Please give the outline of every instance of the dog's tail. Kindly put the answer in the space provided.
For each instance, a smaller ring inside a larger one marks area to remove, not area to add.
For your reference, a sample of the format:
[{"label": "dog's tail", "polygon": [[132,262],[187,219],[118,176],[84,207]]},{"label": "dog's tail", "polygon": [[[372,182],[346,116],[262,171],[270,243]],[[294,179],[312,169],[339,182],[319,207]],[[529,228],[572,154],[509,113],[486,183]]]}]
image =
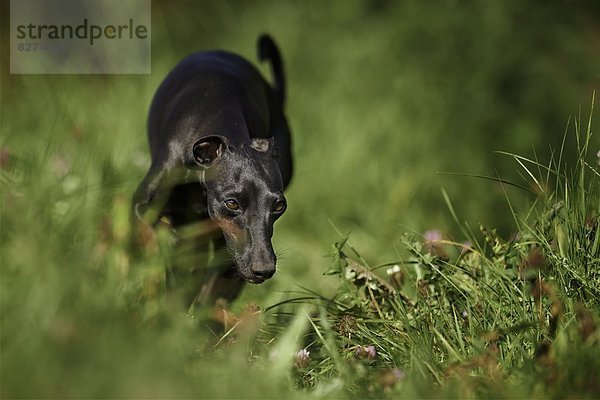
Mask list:
[{"label": "dog's tail", "polygon": [[278,99],[281,103],[283,105],[285,101],[285,79],[282,60],[278,49],[272,38],[268,34],[264,34],[259,37],[258,44],[258,56],[261,61],[270,60],[274,83],[274,91]]}]

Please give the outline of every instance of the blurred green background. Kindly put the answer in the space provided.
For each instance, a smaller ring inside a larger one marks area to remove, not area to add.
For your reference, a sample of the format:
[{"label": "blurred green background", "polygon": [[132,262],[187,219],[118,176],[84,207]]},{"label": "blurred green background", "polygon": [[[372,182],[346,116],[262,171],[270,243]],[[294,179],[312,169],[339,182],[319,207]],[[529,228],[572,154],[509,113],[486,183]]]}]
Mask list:
[{"label": "blurred green background", "polygon": [[[281,254],[277,276],[263,285],[248,287],[239,303],[257,302],[262,308],[287,297],[286,292],[302,286],[330,295],[336,281],[322,275],[332,243],[350,232],[350,241],[373,265],[402,257],[396,246],[402,233],[437,229],[460,241],[440,190],[445,188],[460,217],[476,230],[479,223],[496,228],[507,238],[513,231],[506,193],[517,207],[527,204],[527,193],[485,180],[437,173],[441,172],[479,174],[524,183],[512,158],[493,153],[500,149],[547,162],[552,148],[559,149],[569,116],[588,113],[592,92],[600,88],[600,1],[450,1],[428,2],[406,1],[152,1],[152,75],[9,75],[8,2],[2,2],[1,144],[2,148],[2,397],[119,394],[125,396],[142,393],[149,376],[157,377],[180,360],[181,346],[175,336],[147,330],[140,321],[161,307],[162,261],[158,252],[142,262],[132,262],[126,253],[127,217],[130,196],[150,165],[145,130],[147,110],[154,91],[169,70],[186,54],[203,49],[225,49],[243,55],[256,64],[256,38],[265,31],[275,38],[283,55],[288,87],[287,113],[292,130],[296,171],[287,195],[289,210],[276,226],[274,244]],[[151,386],[161,394],[186,393],[188,386],[162,382],[158,377]],[[151,344],[160,336],[172,352],[168,356]],[[131,377],[124,383],[121,372],[130,371]],[[118,368],[110,354],[121,355]],[[258,67],[270,79],[267,65]]]}]

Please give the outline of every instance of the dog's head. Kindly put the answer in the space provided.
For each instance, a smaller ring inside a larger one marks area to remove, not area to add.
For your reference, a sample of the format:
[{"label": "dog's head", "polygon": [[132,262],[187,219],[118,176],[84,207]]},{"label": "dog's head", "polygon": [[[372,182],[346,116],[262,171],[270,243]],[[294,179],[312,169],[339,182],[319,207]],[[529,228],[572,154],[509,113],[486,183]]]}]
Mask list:
[{"label": "dog's head", "polygon": [[222,230],[230,253],[242,278],[253,283],[261,283],[274,275],[276,267],[276,258],[271,241],[274,222],[285,212],[287,205],[283,192],[283,186],[276,145],[273,138],[265,139],[259,138],[251,139],[250,143],[233,147],[224,136],[212,135],[198,140],[193,147],[193,160],[199,168],[199,178],[203,183],[206,192],[208,212],[212,220],[216,222]]}]

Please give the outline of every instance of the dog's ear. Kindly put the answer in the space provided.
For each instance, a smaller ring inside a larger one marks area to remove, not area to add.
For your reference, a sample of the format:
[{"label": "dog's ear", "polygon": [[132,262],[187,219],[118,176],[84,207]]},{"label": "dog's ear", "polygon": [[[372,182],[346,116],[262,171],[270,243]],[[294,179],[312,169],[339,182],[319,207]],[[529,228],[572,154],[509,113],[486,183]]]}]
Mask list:
[{"label": "dog's ear", "polygon": [[268,138],[252,138],[250,142],[250,147],[257,151],[271,154],[275,158],[279,157],[278,147],[274,137]]},{"label": "dog's ear", "polygon": [[208,136],[202,138],[195,143],[193,147],[193,156],[196,163],[203,167],[208,167],[218,158],[219,158],[228,146],[228,141],[224,136],[216,135]]}]

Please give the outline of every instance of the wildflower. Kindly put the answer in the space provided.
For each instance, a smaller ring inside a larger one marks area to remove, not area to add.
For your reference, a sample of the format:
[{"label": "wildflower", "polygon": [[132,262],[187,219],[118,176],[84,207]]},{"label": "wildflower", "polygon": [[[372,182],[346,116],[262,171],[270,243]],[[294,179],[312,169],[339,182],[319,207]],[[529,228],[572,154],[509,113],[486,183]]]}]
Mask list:
[{"label": "wildflower", "polygon": [[448,257],[443,247],[442,241],[443,239],[442,233],[436,229],[425,231],[424,238],[425,240],[424,245],[424,249],[435,256],[439,257],[443,259],[447,259]]},{"label": "wildflower", "polygon": [[393,368],[391,371],[392,374],[397,381],[404,379],[405,375],[405,374],[401,369],[397,368]]},{"label": "wildflower", "polygon": [[377,355],[377,353],[375,347],[372,345],[370,345],[365,347],[365,353],[366,357],[370,359],[374,359]]},{"label": "wildflower", "polygon": [[355,353],[358,358],[363,358],[372,359],[376,358],[377,354],[377,352],[374,346],[373,345],[365,346],[361,346],[359,345],[356,350],[356,353]]},{"label": "wildflower", "polygon": [[295,359],[295,366],[298,368],[303,368],[309,365],[310,361],[310,353],[307,349],[303,349],[297,352]]},{"label": "wildflower", "polygon": [[404,274],[399,265],[393,265],[393,267],[387,269],[387,273],[394,288],[398,289],[403,285],[404,281]]},{"label": "wildflower", "polygon": [[395,386],[399,382],[405,379],[405,375],[404,371],[396,367],[389,369],[384,371],[379,378],[380,383],[384,388],[389,390]]},{"label": "wildflower", "polygon": [[393,265],[392,267],[387,269],[387,274],[391,276],[392,275],[396,273],[402,272],[401,271],[400,266],[396,264],[397,265]]},{"label": "wildflower", "polygon": [[442,233],[438,230],[433,229],[435,230],[429,230],[425,232],[424,237],[426,243],[433,243],[438,242],[442,240]]}]

